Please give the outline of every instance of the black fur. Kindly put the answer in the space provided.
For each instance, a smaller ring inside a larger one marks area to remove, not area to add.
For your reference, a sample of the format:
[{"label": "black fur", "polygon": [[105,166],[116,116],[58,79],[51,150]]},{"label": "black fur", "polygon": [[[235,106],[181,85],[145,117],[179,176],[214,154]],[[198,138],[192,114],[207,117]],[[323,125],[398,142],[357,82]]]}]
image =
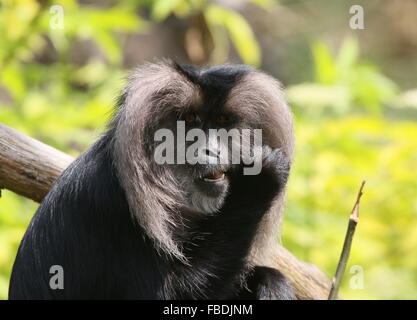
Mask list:
[{"label": "black fur", "polygon": [[243,76],[252,70],[250,67],[243,65],[222,65],[205,69],[200,69],[193,66],[182,66],[175,64],[176,70],[185,75],[190,80],[201,88],[204,96],[205,109],[214,111],[222,108],[229,92],[238,82]]},{"label": "black fur", "polygon": [[[190,239],[183,245],[188,265],[156,250],[153,243],[137,223],[129,210],[125,194],[116,175],[113,156],[113,127],[104,136],[64,171],[38,209],[22,241],[14,264],[9,291],[9,299],[224,299],[241,298],[272,299],[277,298],[290,299],[295,297],[284,277],[277,271],[265,267],[257,267],[251,270],[246,267],[246,258],[261,218],[270,207],[273,199],[285,185],[289,169],[289,161],[280,150],[264,149],[263,171],[258,176],[243,176],[241,168],[230,172],[231,189],[221,212],[204,218],[190,230]],[[64,289],[51,290],[49,286],[50,276],[49,272],[51,265],[62,265],[64,272]],[[223,83],[217,79],[223,77],[225,91],[233,77],[227,70],[212,73],[204,82]]]},{"label": "black fur", "polygon": [[275,269],[258,266],[247,275],[247,288],[243,288],[239,293],[239,299],[260,300],[294,300],[294,294],[292,288],[282,273]]}]

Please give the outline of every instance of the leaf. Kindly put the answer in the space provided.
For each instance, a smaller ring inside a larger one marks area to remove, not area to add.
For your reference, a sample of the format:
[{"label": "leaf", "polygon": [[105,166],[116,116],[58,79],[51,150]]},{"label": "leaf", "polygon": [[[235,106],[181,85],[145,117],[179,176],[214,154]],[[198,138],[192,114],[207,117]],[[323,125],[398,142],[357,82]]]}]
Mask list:
[{"label": "leaf", "polygon": [[358,58],[359,52],[359,47],[357,39],[352,37],[347,37],[343,42],[339,51],[336,61],[336,66],[339,72],[344,73],[348,73],[350,68],[352,68],[356,63]]},{"label": "leaf", "polygon": [[417,109],[417,88],[416,88],[404,92],[396,98],[393,102],[392,106],[396,108],[410,108]]},{"label": "leaf", "polygon": [[105,53],[110,62],[114,64],[118,64],[120,63],[122,58],[121,47],[118,42],[119,41],[115,38],[117,37],[111,33],[103,31],[99,31],[95,36],[95,38],[99,45],[102,49],[103,53]]},{"label": "leaf", "polygon": [[173,12],[176,7],[180,4],[181,0],[158,0],[154,2],[151,13],[152,18],[156,20],[157,21],[161,21],[165,19],[169,16],[169,14]]},{"label": "leaf", "polygon": [[325,108],[329,108],[338,114],[343,114],[349,111],[349,107],[351,100],[351,96],[349,90],[345,86],[335,85],[325,85],[314,83],[304,83],[291,86],[286,90],[286,94],[290,103],[300,107],[303,113],[313,113],[317,115],[321,115],[324,112]]},{"label": "leaf", "polygon": [[274,0],[249,0],[253,3],[261,7],[266,9],[272,7],[270,6],[274,5]]},{"label": "leaf", "polygon": [[21,76],[20,72],[20,67],[14,63],[8,65],[3,68],[2,73],[1,82],[8,90],[15,99],[19,99],[23,96],[26,89],[26,85],[24,80]]},{"label": "leaf", "polygon": [[336,77],[336,72],[335,63],[328,48],[324,43],[320,42],[315,42],[312,46],[312,50],[315,67],[315,80],[320,83],[325,84],[331,84],[335,83]]}]

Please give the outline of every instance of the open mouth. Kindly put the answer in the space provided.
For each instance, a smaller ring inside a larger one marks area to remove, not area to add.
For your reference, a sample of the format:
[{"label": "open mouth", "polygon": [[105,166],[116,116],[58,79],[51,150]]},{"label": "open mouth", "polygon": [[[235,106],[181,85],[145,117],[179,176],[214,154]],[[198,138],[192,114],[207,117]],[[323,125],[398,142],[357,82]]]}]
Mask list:
[{"label": "open mouth", "polygon": [[210,173],[202,177],[201,179],[207,182],[214,182],[223,180],[225,177],[225,171],[218,171],[216,172]]}]

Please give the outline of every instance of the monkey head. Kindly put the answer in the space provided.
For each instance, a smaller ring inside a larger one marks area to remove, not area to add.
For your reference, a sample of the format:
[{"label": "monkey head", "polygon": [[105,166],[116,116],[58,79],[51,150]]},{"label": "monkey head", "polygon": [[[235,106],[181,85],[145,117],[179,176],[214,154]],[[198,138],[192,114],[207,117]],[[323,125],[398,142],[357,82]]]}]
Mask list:
[{"label": "monkey head", "polygon": [[[280,148],[291,159],[294,143],[292,117],[284,98],[278,82],[270,76],[246,66],[236,65],[226,65],[203,69],[180,66],[171,62],[160,62],[145,65],[133,72],[124,91],[112,125],[115,131],[114,149],[116,166],[131,210],[140,224],[158,244],[163,249],[181,257],[181,250],[173,239],[176,230],[183,224],[184,212],[193,213],[197,216],[215,214],[221,209],[230,190],[230,180],[229,173],[238,167],[245,166],[249,174],[259,174],[262,147],[267,146],[272,149]],[[277,198],[274,216],[278,222],[283,200],[283,192]],[[264,221],[270,225],[265,229],[277,227],[276,222]],[[260,241],[270,236],[260,235]],[[264,220],[274,220],[268,216]]]}]

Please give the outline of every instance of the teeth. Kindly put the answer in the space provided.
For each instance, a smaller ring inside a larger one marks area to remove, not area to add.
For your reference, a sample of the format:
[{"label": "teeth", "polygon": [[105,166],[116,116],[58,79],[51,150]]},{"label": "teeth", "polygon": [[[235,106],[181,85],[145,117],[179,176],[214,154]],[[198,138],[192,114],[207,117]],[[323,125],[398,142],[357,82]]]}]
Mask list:
[{"label": "teeth", "polygon": [[215,179],[203,178],[204,181],[211,182],[218,181],[224,179],[225,175],[224,173],[217,179]]}]

